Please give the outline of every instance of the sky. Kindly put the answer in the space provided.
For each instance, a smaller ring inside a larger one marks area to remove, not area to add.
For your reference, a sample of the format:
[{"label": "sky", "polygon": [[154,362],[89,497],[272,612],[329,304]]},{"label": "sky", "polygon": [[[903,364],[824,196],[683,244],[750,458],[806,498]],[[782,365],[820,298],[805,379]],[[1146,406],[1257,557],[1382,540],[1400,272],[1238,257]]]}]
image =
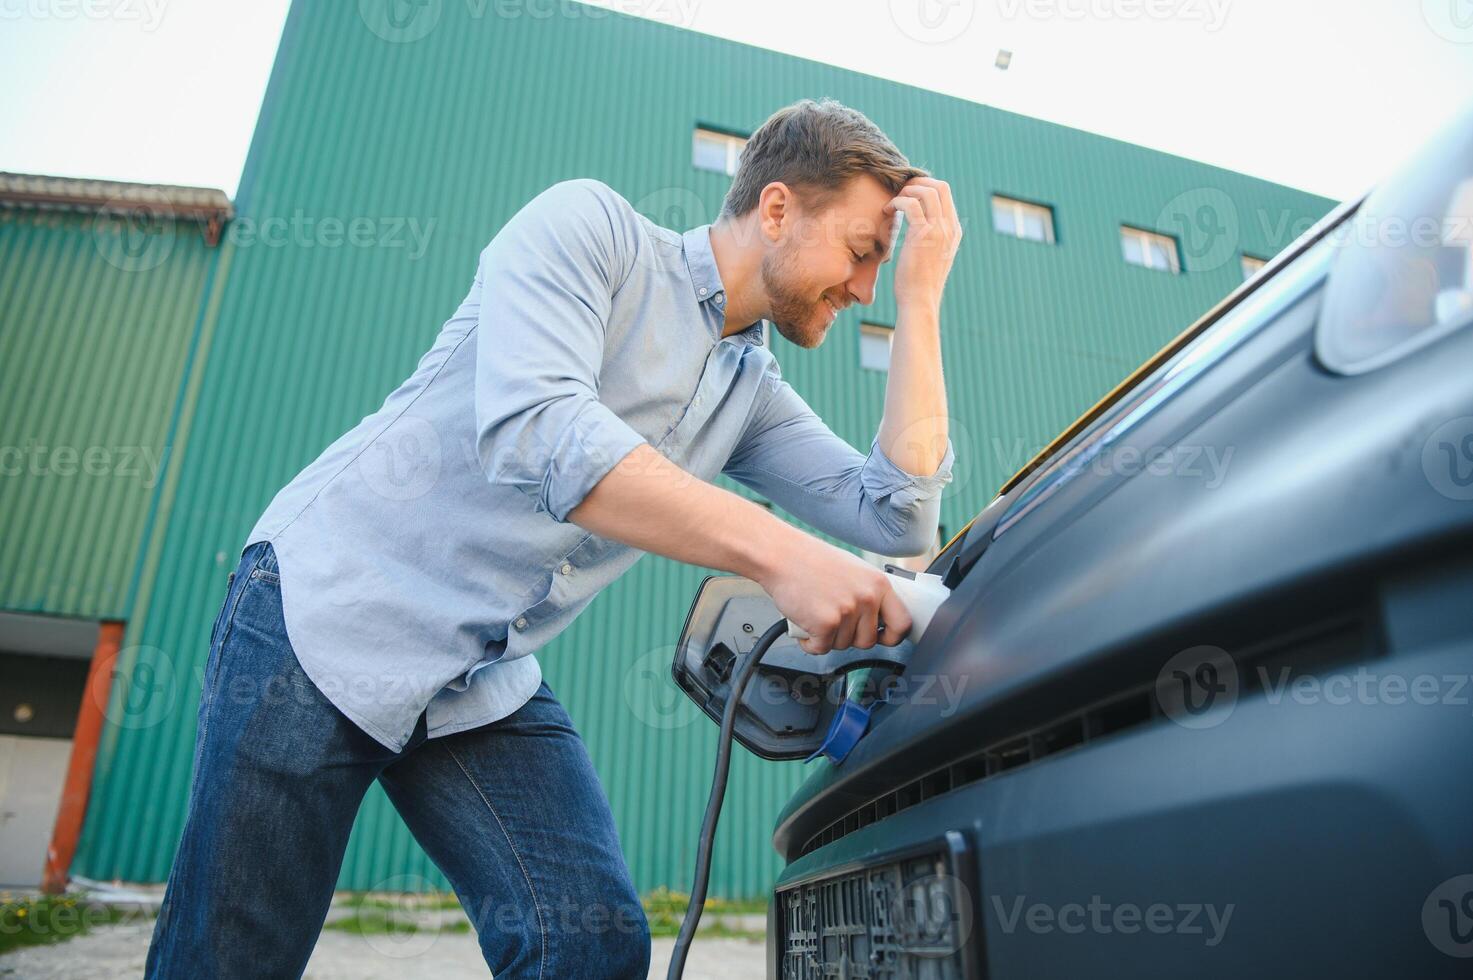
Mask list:
[{"label": "sky", "polygon": [[[594,0],[598,5],[728,39],[828,63],[1098,133],[1343,200],[1367,189],[1459,110],[1473,105],[1473,0]],[[289,1],[275,0],[0,0],[0,114],[0,170],[215,187],[235,194]],[[496,0],[548,11],[572,0]],[[999,49],[1012,52],[1007,70],[994,66]],[[488,0],[417,0],[421,2],[478,3]]]}]

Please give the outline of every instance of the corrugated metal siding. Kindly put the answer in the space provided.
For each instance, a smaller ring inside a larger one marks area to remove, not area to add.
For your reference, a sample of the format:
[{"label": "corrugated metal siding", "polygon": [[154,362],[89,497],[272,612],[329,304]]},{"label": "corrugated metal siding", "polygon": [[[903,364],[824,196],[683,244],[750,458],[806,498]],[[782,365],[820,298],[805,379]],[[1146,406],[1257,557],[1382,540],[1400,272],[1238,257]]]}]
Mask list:
[{"label": "corrugated metal siding", "polygon": [[[804,96],[831,95],[870,114],[915,161],[952,181],[969,230],[946,302],[944,345],[959,461],[942,520],[957,529],[1009,473],[1099,395],[1239,280],[1236,260],[1176,277],[1122,265],[1116,231],[1121,220],[1153,226],[1169,200],[1197,187],[1240,210],[1318,216],[1331,202],[1202,165],[872,78],[599,10],[580,16],[496,16],[497,5],[443,4],[437,29],[414,43],[387,43],[365,28],[354,3],[294,3],[239,193],[237,230],[270,218],[368,218],[386,235],[397,218],[434,224],[423,256],[384,240],[375,247],[227,244],[232,267],[217,313],[202,318],[214,338],[172,508],[146,565],[129,642],[159,648],[184,679],[177,709],[158,724],[126,731],[105,744],[78,868],[92,877],[161,880],[183,819],[198,682],[209,627],[241,539],[273,492],[407,375],[468,286],[479,250],[519,206],[554,181],[585,175],[607,181],[653,218],[682,229],[713,219],[729,181],[690,167],[690,130],[699,123],[751,131],[772,109]],[[709,783],[715,731],[681,703],[666,675],[670,649],[700,572],[648,556],[541,655],[549,682],[571,711],[605,780],[639,887],[687,887],[695,832]],[[771,821],[804,769],[741,757],[721,828],[712,892],[727,895],[763,893],[779,865],[768,843]],[[866,447],[881,415],[884,376],[859,371],[854,314],[846,314],[823,349],[807,356],[775,342],[787,375],[842,437]],[[361,813],[340,882],[360,889],[409,871],[442,885],[378,792]],[[994,190],[1053,204],[1061,240],[1054,249],[992,235],[987,201]],[[1256,223],[1244,219],[1242,246],[1264,256],[1275,250]],[[864,317],[888,322],[894,305],[887,289]]]},{"label": "corrugated metal siding", "polygon": [[147,231],[83,214],[0,207],[0,530],[0,609],[90,618],[124,618],[140,541],[162,467],[170,460],[169,425],[210,259],[198,225],[164,222]]}]

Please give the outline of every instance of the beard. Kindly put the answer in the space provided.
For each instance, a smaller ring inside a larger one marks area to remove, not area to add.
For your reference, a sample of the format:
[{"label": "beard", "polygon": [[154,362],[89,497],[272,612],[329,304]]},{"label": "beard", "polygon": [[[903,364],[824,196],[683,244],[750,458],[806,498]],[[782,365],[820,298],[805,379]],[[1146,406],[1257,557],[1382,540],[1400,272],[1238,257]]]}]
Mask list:
[{"label": "beard", "polygon": [[804,281],[797,271],[797,249],[789,244],[777,251],[764,256],[760,267],[761,282],[770,303],[771,312],[768,317],[781,335],[790,342],[800,347],[810,349],[818,347],[827,336],[828,320],[828,308],[822,297],[815,301],[809,298],[814,291]]}]

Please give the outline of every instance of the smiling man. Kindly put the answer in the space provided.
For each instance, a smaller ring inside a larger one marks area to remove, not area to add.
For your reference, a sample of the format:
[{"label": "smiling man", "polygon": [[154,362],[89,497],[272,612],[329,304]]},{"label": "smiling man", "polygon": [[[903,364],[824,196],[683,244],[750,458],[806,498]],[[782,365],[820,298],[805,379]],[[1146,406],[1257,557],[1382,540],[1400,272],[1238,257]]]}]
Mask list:
[{"label": "smiling man", "polygon": [[[723,472],[835,538],[886,555],[914,555],[931,545],[953,460],[940,355],[940,302],[962,231],[948,186],[915,168],[863,114],[831,101],[803,101],[775,113],[750,140],[717,222],[680,233],[653,225],[610,188],[591,179],[557,183],[523,206],[483,250],[467,295],[409,378],[279,492],[249,534],[211,633],[188,815],[148,959],[149,977],[299,977],[323,922],[359,803],[376,779],[461,899],[496,978],[645,977],[650,936],[603,793],[584,746],[532,656],[646,551],[757,580],[789,620],[807,630],[809,652],[901,642],[911,621],[881,571],[708,481]],[[880,265],[893,257],[897,318],[883,420],[866,455],[838,438],[785,382],[767,344],[764,320],[799,348],[818,347],[843,308],[872,302]],[[907,231],[894,255],[901,214]]]}]

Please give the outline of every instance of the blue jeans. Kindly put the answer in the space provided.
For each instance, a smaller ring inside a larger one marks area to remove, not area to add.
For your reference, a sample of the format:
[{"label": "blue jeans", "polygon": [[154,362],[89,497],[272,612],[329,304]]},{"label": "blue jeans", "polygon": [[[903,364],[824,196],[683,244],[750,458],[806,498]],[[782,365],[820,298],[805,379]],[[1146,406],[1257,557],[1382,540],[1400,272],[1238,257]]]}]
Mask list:
[{"label": "blue jeans", "polygon": [[[427,740],[423,715],[404,750],[393,753],[357,728],[327,700],[300,668],[285,632],[276,559],[267,541],[246,549],[212,629],[202,690],[188,815],[148,955],[147,978],[300,978],[329,907],[354,818],[370,784],[377,779],[422,847],[446,875],[475,928],[486,963],[497,978],[646,978],[650,955],[648,926],[620,848],[608,802],[571,719],[544,683],[527,705],[501,721],[449,736]],[[390,935],[373,944],[387,955],[420,953],[434,937]],[[404,877],[382,882],[383,891],[404,890]]]}]

